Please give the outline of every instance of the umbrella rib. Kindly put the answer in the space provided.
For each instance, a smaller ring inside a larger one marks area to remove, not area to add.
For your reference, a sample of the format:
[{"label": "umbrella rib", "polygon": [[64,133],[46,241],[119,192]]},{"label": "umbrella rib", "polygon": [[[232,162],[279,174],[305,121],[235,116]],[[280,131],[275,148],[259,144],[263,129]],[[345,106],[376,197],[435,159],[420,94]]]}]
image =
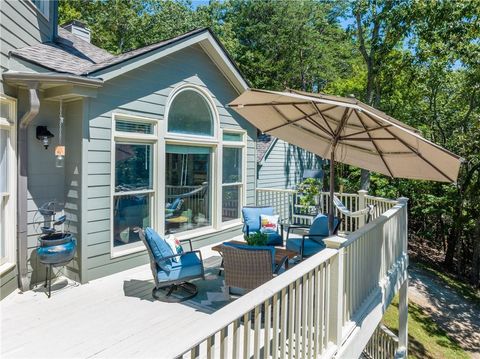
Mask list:
[{"label": "umbrella rib", "polygon": [[[439,173],[451,182],[455,182],[454,180],[447,175],[441,170],[427,159],[417,150],[412,146],[400,138],[396,136],[388,129],[385,130],[392,136],[396,138],[401,143],[411,151],[414,153],[421,159],[429,165]],[[367,116],[379,125],[381,125],[377,120],[367,114],[366,113]]]},{"label": "umbrella rib", "polygon": [[[323,115],[328,119],[329,119],[334,122],[338,122],[338,120],[334,118],[329,115],[324,113]],[[356,129],[362,129],[363,131],[363,127],[359,126],[356,126],[351,124],[347,126],[343,126],[346,127]],[[348,107],[347,108],[348,110]]]},{"label": "umbrella rib", "polygon": [[[363,131],[359,131],[351,134],[346,135],[341,137],[341,140],[345,139],[358,135],[366,133],[372,132],[390,127],[392,126],[390,125],[384,125],[386,126],[381,126],[373,128],[368,129]],[[358,113],[357,114],[358,116]]]},{"label": "umbrella rib", "polygon": [[[330,125],[318,107],[315,102],[312,101],[312,104],[313,106],[316,110],[319,116],[320,117],[321,117],[327,126],[330,131],[330,132],[333,136],[334,132]],[[334,106],[330,108],[329,109],[331,109],[336,107],[338,106]],[[326,110],[328,111],[328,109]],[[326,111],[325,109],[324,111]]]},{"label": "umbrella rib", "polygon": [[371,136],[371,134],[367,131],[368,129],[363,121],[363,120],[357,111],[358,110],[354,110],[357,115],[357,116],[360,121],[360,122],[367,132],[366,132],[368,136],[375,148],[377,152],[389,173],[392,178],[394,178],[394,176],[391,170],[383,156],[382,152],[380,150],[377,145],[375,141]]},{"label": "umbrella rib", "polygon": [[309,121],[308,122],[314,126],[318,128],[324,132],[331,136],[335,135],[334,134],[333,132],[329,132],[325,127],[321,125],[317,122],[310,117],[312,116],[309,116],[301,109],[297,106],[295,105],[292,106],[299,111],[306,116],[306,117]]},{"label": "umbrella rib", "polygon": [[390,137],[380,137],[368,139],[369,138],[352,138],[340,137],[340,140],[343,141],[366,141],[375,140],[382,141],[393,140],[397,140],[396,138]]},{"label": "umbrella rib", "polygon": [[306,115],[291,121],[278,109],[277,109],[275,105],[272,105],[272,106],[275,110],[287,123],[282,124],[266,130],[264,132],[266,133],[288,125],[290,125],[305,119],[309,116]]},{"label": "umbrella rib", "polygon": [[304,101],[300,102],[276,102],[260,103],[242,104],[238,104],[228,105],[231,107],[235,107],[239,108],[244,107],[266,106],[269,106],[274,105],[272,106],[280,105],[284,105],[305,104],[309,104],[311,103],[307,101]]}]

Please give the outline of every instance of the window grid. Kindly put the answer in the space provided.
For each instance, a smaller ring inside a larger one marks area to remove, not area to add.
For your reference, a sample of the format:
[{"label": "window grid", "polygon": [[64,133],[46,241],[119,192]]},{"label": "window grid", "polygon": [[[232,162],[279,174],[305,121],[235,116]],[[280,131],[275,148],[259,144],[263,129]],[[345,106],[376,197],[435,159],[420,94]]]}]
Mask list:
[{"label": "window grid", "polygon": [[[155,203],[157,198],[155,174],[156,169],[155,158],[157,140],[156,135],[156,124],[153,120],[120,115],[114,115],[114,138],[112,146],[112,236],[111,245],[113,254],[118,255],[125,251],[138,250],[144,247],[134,228],[136,227],[155,227],[156,209]],[[131,163],[126,164],[123,173],[116,165],[121,161],[130,161]],[[122,182],[117,178],[122,173]]]}]

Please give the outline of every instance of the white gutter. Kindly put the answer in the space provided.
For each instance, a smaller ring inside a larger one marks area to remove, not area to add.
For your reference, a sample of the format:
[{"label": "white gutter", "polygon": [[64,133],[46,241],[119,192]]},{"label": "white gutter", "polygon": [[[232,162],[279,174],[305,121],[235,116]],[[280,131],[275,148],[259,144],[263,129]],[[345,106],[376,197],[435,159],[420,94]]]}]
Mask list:
[{"label": "white gutter", "polygon": [[39,112],[40,106],[40,102],[38,94],[38,82],[31,82],[28,89],[29,95],[29,107],[27,111],[21,118],[19,123],[18,146],[18,175],[17,198],[18,203],[17,208],[17,249],[19,280],[19,286],[22,291],[29,290],[28,270],[27,263],[28,259],[27,224],[27,214],[28,168],[28,126]]}]

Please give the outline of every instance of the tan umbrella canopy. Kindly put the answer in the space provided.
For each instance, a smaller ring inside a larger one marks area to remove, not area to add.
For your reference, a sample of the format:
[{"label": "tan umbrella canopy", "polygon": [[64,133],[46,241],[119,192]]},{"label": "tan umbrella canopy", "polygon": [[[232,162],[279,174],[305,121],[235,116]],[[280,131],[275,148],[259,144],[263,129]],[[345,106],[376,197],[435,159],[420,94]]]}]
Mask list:
[{"label": "tan umbrella canopy", "polygon": [[[456,182],[461,162],[461,158],[424,138],[413,128],[353,98],[349,98],[296,91],[279,92],[249,89],[228,105],[263,132],[305,149],[324,158],[330,158],[330,191],[332,199],[334,189],[333,174],[334,162],[337,161],[397,178],[421,179],[448,182]],[[333,201],[330,201],[330,213],[329,228],[333,223]]]}]

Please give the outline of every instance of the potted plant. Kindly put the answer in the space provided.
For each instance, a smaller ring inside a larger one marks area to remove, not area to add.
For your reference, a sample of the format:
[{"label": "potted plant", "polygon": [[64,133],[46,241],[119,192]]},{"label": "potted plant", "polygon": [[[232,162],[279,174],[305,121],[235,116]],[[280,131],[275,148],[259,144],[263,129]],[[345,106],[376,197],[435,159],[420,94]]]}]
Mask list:
[{"label": "potted plant", "polygon": [[245,235],[245,240],[248,245],[253,246],[263,246],[267,245],[267,240],[268,238],[266,233],[258,232],[256,232],[249,235]]}]

